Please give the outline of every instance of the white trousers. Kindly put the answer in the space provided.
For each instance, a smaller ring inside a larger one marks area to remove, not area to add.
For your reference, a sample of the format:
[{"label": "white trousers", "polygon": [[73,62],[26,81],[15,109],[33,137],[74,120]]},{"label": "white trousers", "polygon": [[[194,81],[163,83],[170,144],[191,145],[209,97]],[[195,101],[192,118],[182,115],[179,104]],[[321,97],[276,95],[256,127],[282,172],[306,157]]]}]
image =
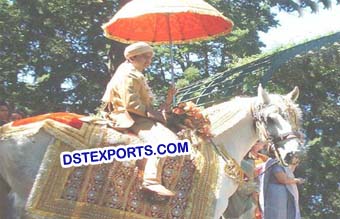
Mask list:
[{"label": "white trousers", "polygon": [[[132,117],[135,121],[135,123],[130,129],[147,143],[151,145],[156,146],[162,143],[166,143],[173,142],[179,138],[170,130],[162,124],[147,118],[133,115]],[[144,172],[144,176],[143,178],[145,182],[149,181],[161,183],[161,177],[163,162],[161,161],[165,160],[154,156],[148,158],[145,167]]]}]

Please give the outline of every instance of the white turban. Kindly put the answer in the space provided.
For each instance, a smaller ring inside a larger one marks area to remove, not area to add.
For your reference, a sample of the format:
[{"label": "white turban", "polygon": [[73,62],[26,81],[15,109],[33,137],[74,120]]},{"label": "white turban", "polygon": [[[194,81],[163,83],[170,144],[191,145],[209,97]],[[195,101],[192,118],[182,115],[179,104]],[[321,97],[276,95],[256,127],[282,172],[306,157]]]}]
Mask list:
[{"label": "white turban", "polygon": [[134,43],[126,47],[124,53],[125,58],[127,59],[134,56],[150,52],[153,53],[153,48],[148,44],[144,42],[136,42],[138,43]]}]

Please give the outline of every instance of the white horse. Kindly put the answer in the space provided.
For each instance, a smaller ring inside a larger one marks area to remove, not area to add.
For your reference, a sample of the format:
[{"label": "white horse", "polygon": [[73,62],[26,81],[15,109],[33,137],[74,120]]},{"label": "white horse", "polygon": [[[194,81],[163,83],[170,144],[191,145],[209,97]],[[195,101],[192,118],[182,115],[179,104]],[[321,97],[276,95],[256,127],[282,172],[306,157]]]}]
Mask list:
[{"label": "white horse", "polygon": [[[218,186],[216,194],[216,203],[213,218],[219,219],[228,205],[228,199],[236,190],[239,182],[242,180],[237,172],[241,161],[254,143],[259,139],[263,141],[271,141],[281,146],[287,151],[297,150],[299,142],[294,133],[297,127],[297,120],[300,115],[300,111],[294,103],[298,96],[299,92],[297,87],[287,95],[268,94],[260,85],[258,88],[258,93],[257,97],[247,98],[236,98],[231,101],[223,103],[217,105],[206,109],[204,113],[208,114],[212,125],[212,131],[214,135],[213,142],[220,155],[219,161],[221,167],[225,166],[226,162],[231,163],[235,166],[236,171],[233,178],[227,175],[224,168],[220,168],[218,179]],[[32,136],[22,137],[16,137],[0,140],[0,218],[25,218],[24,208],[47,147],[56,139],[45,131],[38,131],[40,132]],[[7,195],[10,191],[15,200],[12,207],[9,207]]]}]

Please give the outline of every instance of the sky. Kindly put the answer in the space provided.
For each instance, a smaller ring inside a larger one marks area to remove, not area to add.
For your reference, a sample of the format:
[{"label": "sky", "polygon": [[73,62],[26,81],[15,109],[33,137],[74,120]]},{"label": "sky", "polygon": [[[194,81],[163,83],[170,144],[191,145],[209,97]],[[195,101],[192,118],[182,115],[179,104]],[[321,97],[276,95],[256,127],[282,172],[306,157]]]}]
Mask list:
[{"label": "sky", "polygon": [[267,33],[259,32],[259,35],[262,42],[267,46],[261,50],[266,52],[287,44],[293,43],[296,44],[304,42],[309,39],[314,39],[320,36],[333,32],[340,32],[340,5],[336,5],[334,0],[332,3],[332,8],[327,10],[328,9],[323,9],[323,5],[319,4],[319,11],[316,13],[310,13],[310,9],[303,9],[303,15],[299,17],[298,12],[290,13],[279,11],[276,7],[272,11],[277,14],[276,18],[281,25],[276,28],[270,29]]}]

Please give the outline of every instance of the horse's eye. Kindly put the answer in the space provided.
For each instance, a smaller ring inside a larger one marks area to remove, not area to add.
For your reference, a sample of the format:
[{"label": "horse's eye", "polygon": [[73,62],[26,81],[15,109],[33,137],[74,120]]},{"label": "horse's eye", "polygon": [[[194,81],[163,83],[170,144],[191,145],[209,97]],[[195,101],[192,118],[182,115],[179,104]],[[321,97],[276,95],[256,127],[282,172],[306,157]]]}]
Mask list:
[{"label": "horse's eye", "polygon": [[274,123],[274,119],[270,117],[267,118],[267,123],[271,124]]},{"label": "horse's eye", "polygon": [[288,120],[290,116],[288,112],[284,112],[283,114],[283,118],[287,119]]},{"label": "horse's eye", "polygon": [[275,115],[269,115],[267,118],[266,122],[269,124],[271,124],[275,123],[274,116]]}]

